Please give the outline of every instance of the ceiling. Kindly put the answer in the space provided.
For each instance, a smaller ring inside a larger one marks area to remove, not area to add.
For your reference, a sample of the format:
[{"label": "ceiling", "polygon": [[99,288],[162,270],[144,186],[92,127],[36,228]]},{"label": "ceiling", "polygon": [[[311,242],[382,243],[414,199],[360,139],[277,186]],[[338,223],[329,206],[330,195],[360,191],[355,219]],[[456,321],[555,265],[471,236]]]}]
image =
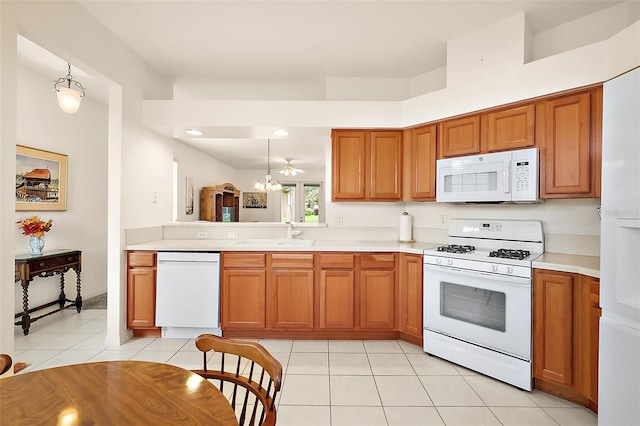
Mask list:
[{"label": "ceiling", "polygon": [[[356,0],[225,1],[221,0],[179,1],[152,1],[78,1],[79,4],[134,51],[161,75],[173,80],[277,82],[288,81],[320,84],[328,77],[379,78],[412,78],[446,65],[446,41],[468,34],[525,11],[533,35],[611,6],[619,1],[573,1],[567,0],[545,1],[446,1]],[[264,168],[266,158],[266,135],[257,136],[237,129],[238,137],[209,138],[205,137],[179,139],[237,169]],[[306,169],[323,169],[325,160],[325,147],[329,129],[287,129],[291,132],[287,138],[275,138],[272,147],[272,166],[283,166],[286,158],[292,160],[294,166]],[[22,59],[43,68],[48,60],[35,57],[52,55],[24,41],[18,46]],[[66,62],[54,57],[47,74],[55,79],[66,74]],[[91,77],[72,67],[72,73],[92,94]],[[93,93],[105,96],[99,88]]]}]

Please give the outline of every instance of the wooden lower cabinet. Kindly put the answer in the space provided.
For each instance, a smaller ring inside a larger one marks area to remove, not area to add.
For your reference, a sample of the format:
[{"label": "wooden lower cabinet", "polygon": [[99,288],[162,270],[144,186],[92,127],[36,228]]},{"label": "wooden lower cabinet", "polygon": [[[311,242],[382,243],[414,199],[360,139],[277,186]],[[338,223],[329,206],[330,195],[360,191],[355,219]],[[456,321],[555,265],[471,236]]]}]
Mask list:
[{"label": "wooden lower cabinet", "polygon": [[222,273],[222,283],[221,288],[222,294],[221,321],[223,329],[261,329],[265,327],[265,315],[266,309],[265,304],[266,274],[264,269],[259,270],[251,269],[224,269]]},{"label": "wooden lower cabinet", "polygon": [[319,329],[354,329],[354,270],[329,270],[320,270],[319,291]]},{"label": "wooden lower cabinet", "polygon": [[360,329],[374,329],[393,330],[396,326],[396,304],[397,300],[396,289],[396,261],[397,255],[392,253],[364,254],[359,255],[360,262],[359,283],[358,281],[359,291]]},{"label": "wooden lower cabinet", "polygon": [[221,302],[221,323],[223,330],[246,329],[264,329],[266,325],[266,253],[248,252],[246,253],[222,253]]},{"label": "wooden lower cabinet", "polygon": [[269,255],[271,269],[267,283],[267,328],[286,329],[312,329],[314,324],[314,290],[313,253],[274,253]]},{"label": "wooden lower cabinet", "polygon": [[406,334],[405,339],[417,344],[421,344],[421,340],[423,336],[423,256],[414,254],[400,253],[399,258],[399,278],[398,282],[399,292],[398,308],[399,318],[399,330],[401,334]]},{"label": "wooden lower cabinet", "polygon": [[366,270],[360,272],[360,327],[363,329],[393,329],[395,325],[395,271],[378,271]]},{"label": "wooden lower cabinet", "polygon": [[602,312],[600,305],[600,286],[599,279],[586,276],[580,276],[580,284],[582,301],[581,306],[581,321],[580,330],[581,336],[580,343],[582,347],[588,354],[585,358],[583,368],[589,374],[585,377],[584,388],[585,394],[589,401],[589,407],[597,412],[598,396],[598,362],[599,340],[599,323]]},{"label": "wooden lower cabinet", "polygon": [[599,309],[599,279],[573,273],[535,269],[534,274],[533,303],[533,372],[536,388],[586,406],[597,412],[597,361],[600,307]]},{"label": "wooden lower cabinet", "polygon": [[[413,331],[411,342],[421,346],[421,333],[416,333],[421,327],[421,277],[418,291],[417,283],[412,283],[412,290],[405,295],[411,299],[410,319],[402,336],[399,332],[398,309],[398,254],[394,253],[300,252],[272,252],[257,258],[249,253],[222,253],[222,320],[223,336],[232,337],[359,339],[392,339],[403,338]],[[422,256],[413,255],[414,264],[422,264]]]},{"label": "wooden lower cabinet", "polygon": [[148,251],[131,251],[127,253],[127,328],[132,329],[135,336],[160,336],[160,330],[155,324],[156,290],[156,252]]}]

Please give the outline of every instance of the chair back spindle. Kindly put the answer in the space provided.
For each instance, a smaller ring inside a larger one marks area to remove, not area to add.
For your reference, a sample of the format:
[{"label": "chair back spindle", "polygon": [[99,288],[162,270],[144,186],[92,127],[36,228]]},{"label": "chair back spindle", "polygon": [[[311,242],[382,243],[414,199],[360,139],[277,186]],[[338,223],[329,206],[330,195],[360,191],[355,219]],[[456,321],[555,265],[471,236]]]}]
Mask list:
[{"label": "chair back spindle", "polygon": [[[224,383],[229,382],[233,388],[230,396],[225,393],[236,413],[240,425],[261,426],[274,426],[276,421],[276,397],[280,389],[282,381],[282,366],[267,350],[258,343],[228,339],[210,334],[202,334],[196,340],[196,347],[203,352],[203,370],[192,370],[206,379],[212,379],[219,383],[219,389],[224,393]],[[213,368],[213,360],[207,361],[207,356],[210,351],[221,353],[219,369]],[[227,369],[225,355],[237,356],[237,362]],[[254,378],[260,366],[259,378]]]}]

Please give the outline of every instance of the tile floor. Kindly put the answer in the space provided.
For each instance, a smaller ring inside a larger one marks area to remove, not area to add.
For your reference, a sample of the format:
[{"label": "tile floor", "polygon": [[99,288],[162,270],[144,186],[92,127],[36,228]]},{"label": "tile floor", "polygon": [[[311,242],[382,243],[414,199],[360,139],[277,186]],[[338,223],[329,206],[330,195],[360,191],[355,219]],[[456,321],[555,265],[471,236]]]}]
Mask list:
[{"label": "tile floor", "polygon": [[[380,425],[406,426],[415,425],[597,425],[597,416],[587,409],[538,391],[526,392],[435,357],[428,356],[419,347],[400,341],[346,341],[272,340],[259,340],[282,364],[285,373],[278,406],[278,426],[329,425],[333,426]],[[32,364],[21,373],[68,364],[97,361],[130,359],[168,363],[188,369],[201,368],[201,356],[192,339],[136,338],[118,347],[109,347],[104,344],[106,329],[106,310],[85,310],[79,314],[71,309],[39,320],[32,324],[30,334],[25,337],[17,325],[15,331],[15,361]]]}]

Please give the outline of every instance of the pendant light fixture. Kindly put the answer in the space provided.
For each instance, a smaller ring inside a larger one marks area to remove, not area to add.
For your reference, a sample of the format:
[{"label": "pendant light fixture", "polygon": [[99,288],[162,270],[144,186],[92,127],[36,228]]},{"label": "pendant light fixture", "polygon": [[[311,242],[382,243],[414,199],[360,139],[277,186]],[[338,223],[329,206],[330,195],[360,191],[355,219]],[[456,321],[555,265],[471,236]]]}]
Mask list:
[{"label": "pendant light fixture", "polygon": [[[85,89],[80,82],[73,80],[70,70],[70,65],[68,62],[68,73],[66,77],[61,77],[55,82],[54,87],[57,93],[57,97],[60,108],[67,113],[74,113],[78,110],[81,100],[81,98],[85,96]],[[76,87],[72,87],[72,82],[73,84]]]},{"label": "pendant light fixture", "polygon": [[259,180],[255,182],[254,188],[258,190],[265,191],[270,191],[274,192],[282,190],[282,186],[277,180],[272,178],[271,174],[270,161],[270,141],[268,138],[267,166],[267,173],[264,180]]}]

